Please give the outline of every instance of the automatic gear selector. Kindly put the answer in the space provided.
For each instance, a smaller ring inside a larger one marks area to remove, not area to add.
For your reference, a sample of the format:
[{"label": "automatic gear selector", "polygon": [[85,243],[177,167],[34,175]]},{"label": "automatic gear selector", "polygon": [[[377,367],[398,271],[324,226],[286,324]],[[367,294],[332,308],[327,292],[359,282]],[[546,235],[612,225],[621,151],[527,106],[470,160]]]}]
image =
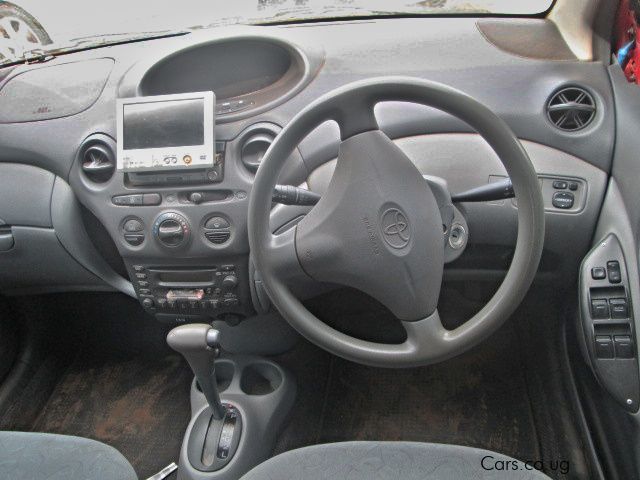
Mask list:
[{"label": "automatic gear selector", "polygon": [[237,449],[242,431],[242,418],[240,412],[230,404],[223,404],[220,399],[215,374],[215,360],[220,354],[219,331],[206,324],[187,324],[172,329],[167,336],[167,342],[171,348],[183,355],[193,370],[197,383],[200,387],[209,405],[210,415],[200,423],[189,447],[192,453],[191,463],[199,470],[212,472],[223,468],[233,457]]}]

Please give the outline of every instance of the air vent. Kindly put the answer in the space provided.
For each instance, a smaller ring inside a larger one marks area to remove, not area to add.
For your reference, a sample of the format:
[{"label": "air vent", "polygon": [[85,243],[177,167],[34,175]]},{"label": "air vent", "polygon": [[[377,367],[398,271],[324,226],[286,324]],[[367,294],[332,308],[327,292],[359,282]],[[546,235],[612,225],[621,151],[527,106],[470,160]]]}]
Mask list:
[{"label": "air vent", "polygon": [[80,165],[83,172],[86,177],[93,182],[98,183],[106,183],[112,176],[116,167],[115,157],[113,149],[104,141],[96,139],[89,139],[82,147],[80,153]]},{"label": "air vent", "polygon": [[261,122],[250,126],[240,133],[235,144],[238,145],[236,155],[239,157],[243,167],[251,173],[255,173],[260,165],[266,152],[269,148],[281,130],[280,126],[267,122]]},{"label": "air vent", "polygon": [[585,89],[574,87],[568,87],[558,91],[551,96],[547,104],[547,115],[550,121],[558,128],[565,131],[577,131],[582,129],[591,123],[596,113],[596,106],[593,98]]},{"label": "air vent", "polygon": [[274,139],[274,137],[269,133],[258,133],[249,137],[242,146],[241,157],[243,165],[254,174],[257,171],[264,155],[270,146]]}]

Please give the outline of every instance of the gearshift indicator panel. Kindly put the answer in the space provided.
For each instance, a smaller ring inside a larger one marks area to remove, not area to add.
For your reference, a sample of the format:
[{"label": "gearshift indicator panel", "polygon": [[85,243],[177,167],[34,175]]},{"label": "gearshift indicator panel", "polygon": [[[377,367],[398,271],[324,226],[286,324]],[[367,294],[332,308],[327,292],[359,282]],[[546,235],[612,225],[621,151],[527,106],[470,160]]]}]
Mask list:
[{"label": "gearshift indicator panel", "polygon": [[233,443],[234,435],[239,413],[234,407],[227,404],[227,411],[224,419],[217,450],[217,457],[222,460],[227,459],[229,456]]}]

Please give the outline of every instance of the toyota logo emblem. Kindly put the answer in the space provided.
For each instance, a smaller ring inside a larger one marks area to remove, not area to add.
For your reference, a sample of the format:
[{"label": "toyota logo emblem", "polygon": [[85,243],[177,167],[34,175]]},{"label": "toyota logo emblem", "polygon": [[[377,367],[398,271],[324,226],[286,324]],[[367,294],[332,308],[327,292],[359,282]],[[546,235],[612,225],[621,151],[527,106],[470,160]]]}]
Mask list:
[{"label": "toyota logo emblem", "polygon": [[382,232],[382,236],[386,243],[393,248],[397,249],[401,249],[407,246],[411,238],[411,229],[406,215],[399,209],[394,207],[388,209],[382,214],[380,223]]}]

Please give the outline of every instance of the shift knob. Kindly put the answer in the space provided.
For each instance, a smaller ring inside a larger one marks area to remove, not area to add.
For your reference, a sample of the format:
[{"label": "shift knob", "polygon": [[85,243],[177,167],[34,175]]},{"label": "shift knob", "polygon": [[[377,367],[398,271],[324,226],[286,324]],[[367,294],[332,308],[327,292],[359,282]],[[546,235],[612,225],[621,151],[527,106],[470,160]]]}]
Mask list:
[{"label": "shift knob", "polygon": [[214,329],[209,324],[185,324],[172,329],[167,336],[167,343],[174,350],[183,355],[189,364],[211,408],[213,417],[218,420],[224,417],[225,409],[220,400],[215,375],[215,359],[219,354],[220,350],[219,339],[219,331]]}]

